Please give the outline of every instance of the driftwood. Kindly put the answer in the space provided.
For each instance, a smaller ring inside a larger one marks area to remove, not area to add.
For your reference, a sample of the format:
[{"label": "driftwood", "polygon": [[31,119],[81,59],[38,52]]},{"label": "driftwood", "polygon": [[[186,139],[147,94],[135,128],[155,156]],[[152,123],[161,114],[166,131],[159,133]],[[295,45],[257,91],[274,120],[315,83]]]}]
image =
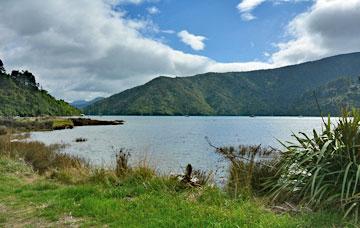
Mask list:
[{"label": "driftwood", "polygon": [[197,181],[197,179],[192,177],[193,171],[193,169],[191,164],[188,164],[186,168],[185,174],[181,176],[179,176],[180,178],[180,182],[183,184],[194,187],[199,187],[200,185]]}]

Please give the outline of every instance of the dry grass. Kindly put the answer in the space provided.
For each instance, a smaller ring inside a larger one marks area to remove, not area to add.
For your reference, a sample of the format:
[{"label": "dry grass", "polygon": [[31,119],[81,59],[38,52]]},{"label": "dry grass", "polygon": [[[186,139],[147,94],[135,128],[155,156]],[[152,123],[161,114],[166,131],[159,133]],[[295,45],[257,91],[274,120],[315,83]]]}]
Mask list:
[{"label": "dry grass", "polygon": [[116,155],[116,165],[115,172],[116,176],[120,177],[124,175],[128,172],[130,168],[128,163],[129,163],[130,154],[129,152],[124,150],[125,149],[120,149],[120,150]]},{"label": "dry grass", "polygon": [[19,119],[11,118],[0,118],[0,125],[17,132],[31,131],[52,130],[53,119],[47,118],[23,118]]},{"label": "dry grass", "polygon": [[229,175],[226,186],[226,191],[235,198],[240,197],[247,197],[261,194],[264,187],[263,182],[269,177],[273,176],[275,172],[273,165],[276,156],[278,152],[272,148],[264,148],[260,145],[254,146],[247,146],[241,145],[237,148],[231,147],[217,148],[216,151],[226,159],[230,161],[230,166]]},{"label": "dry grass", "polygon": [[17,141],[12,141],[12,137],[8,134],[0,137],[0,155],[8,157],[14,159],[19,159],[23,160],[28,164],[32,166],[34,170],[42,174],[50,170],[71,169],[80,169],[89,167],[89,165],[84,159],[66,154],[60,153],[59,151],[62,147],[62,145],[56,145],[46,146],[45,144],[38,142]]},{"label": "dry grass", "polygon": [[100,168],[91,166],[86,160],[78,157],[60,152],[63,146],[57,144],[48,146],[40,142],[36,142],[22,141],[18,139],[14,140],[14,135],[7,134],[0,136],[0,156],[16,160],[22,160],[32,167],[32,169],[40,174],[67,184],[80,184],[88,182],[93,183],[99,183],[109,185],[116,185],[123,179],[129,178],[130,176],[135,179],[144,180],[150,179],[156,176],[155,170],[149,166],[145,160],[141,162],[135,167],[130,167],[129,163],[130,153],[122,148],[116,156],[116,166],[113,168]]}]

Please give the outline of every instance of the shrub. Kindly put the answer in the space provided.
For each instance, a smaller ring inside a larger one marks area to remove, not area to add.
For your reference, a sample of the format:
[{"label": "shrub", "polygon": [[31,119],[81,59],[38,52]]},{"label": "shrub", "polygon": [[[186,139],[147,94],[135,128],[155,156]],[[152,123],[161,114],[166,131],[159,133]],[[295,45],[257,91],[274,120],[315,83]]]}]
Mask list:
[{"label": "shrub", "polygon": [[345,216],[352,214],[356,220],[358,218],[360,206],[360,112],[355,110],[350,113],[345,110],[342,116],[335,125],[331,125],[330,116],[326,124],[324,120],[324,127],[320,133],[314,130],[312,136],[302,133],[292,135],[295,139],[295,143],[290,143],[284,144],[286,151],[281,156],[276,165],[277,171],[273,178],[270,178],[267,183],[267,187],[271,194],[274,200],[282,201],[286,200],[298,203],[303,203],[314,208],[324,208],[329,207],[336,208],[340,207],[344,212]]},{"label": "shrub", "polygon": [[264,148],[260,145],[256,146],[247,146],[241,145],[237,148],[231,147],[217,148],[217,152],[225,158],[230,161],[230,167],[229,176],[226,185],[226,191],[236,198],[239,196],[246,197],[259,194],[263,191],[263,183],[266,178],[274,175],[274,172],[272,164],[275,158],[278,151],[272,148]]},{"label": "shrub", "polygon": [[7,133],[7,128],[4,126],[0,126],[0,137],[2,135],[6,135]]},{"label": "shrub", "polygon": [[125,151],[123,150],[125,149],[120,149],[120,150],[116,155],[116,165],[115,172],[118,177],[120,177],[127,173],[129,171],[129,167],[130,169],[128,162],[129,164],[130,153]]}]

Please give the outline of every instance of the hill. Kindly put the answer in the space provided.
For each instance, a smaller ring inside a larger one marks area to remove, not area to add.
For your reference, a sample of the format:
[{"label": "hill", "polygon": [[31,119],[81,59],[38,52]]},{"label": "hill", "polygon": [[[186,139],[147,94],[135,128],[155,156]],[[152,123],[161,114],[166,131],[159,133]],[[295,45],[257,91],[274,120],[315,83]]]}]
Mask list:
[{"label": "hill", "polygon": [[77,100],[69,104],[72,106],[76,108],[81,109],[86,107],[94,103],[103,99],[105,98],[103,97],[98,97],[94,99],[89,101],[83,100]]},{"label": "hill", "polygon": [[[209,73],[187,77],[159,77],[143,85],[122,92],[97,102],[83,109],[88,114],[131,115],[319,115],[318,111],[306,105],[315,99],[308,96],[309,92],[320,89],[328,83],[345,76],[356,80],[360,75],[360,53],[352,53],[327,58],[315,61],[274,69],[245,72],[213,73]],[[335,113],[333,109],[326,106],[322,111]],[[326,95],[331,96],[331,92]]]},{"label": "hill", "polygon": [[295,103],[294,108],[294,113],[298,113],[300,112],[306,115],[310,115],[317,112],[319,113],[319,109],[315,99],[314,98],[314,93],[316,97],[319,105],[322,110],[325,110],[324,114],[329,113],[338,113],[340,108],[345,108],[360,107],[360,81],[352,78],[342,77],[317,88],[312,91],[308,91],[303,94]]},{"label": "hill", "polygon": [[39,88],[39,84],[37,83],[33,74],[27,71],[20,72],[18,71],[13,71],[9,74],[7,74],[0,59],[0,116],[34,116],[47,115],[58,116],[79,115],[80,111],[62,100],[57,100],[46,91]]}]

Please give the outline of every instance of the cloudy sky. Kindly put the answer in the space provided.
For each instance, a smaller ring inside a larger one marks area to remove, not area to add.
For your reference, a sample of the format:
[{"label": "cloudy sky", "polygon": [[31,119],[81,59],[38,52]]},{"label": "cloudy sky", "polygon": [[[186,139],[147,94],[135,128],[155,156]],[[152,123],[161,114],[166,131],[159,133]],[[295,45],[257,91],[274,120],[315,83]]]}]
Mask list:
[{"label": "cloudy sky", "polygon": [[360,51],[360,0],[129,0],[0,0],[0,56],[9,71],[13,69],[27,69],[34,73],[43,87],[56,97],[71,101],[79,99],[91,99],[98,96],[107,96],[146,82],[159,75],[178,76],[186,76],[211,71],[216,72],[241,71],[270,68],[303,62],[337,54]]}]

